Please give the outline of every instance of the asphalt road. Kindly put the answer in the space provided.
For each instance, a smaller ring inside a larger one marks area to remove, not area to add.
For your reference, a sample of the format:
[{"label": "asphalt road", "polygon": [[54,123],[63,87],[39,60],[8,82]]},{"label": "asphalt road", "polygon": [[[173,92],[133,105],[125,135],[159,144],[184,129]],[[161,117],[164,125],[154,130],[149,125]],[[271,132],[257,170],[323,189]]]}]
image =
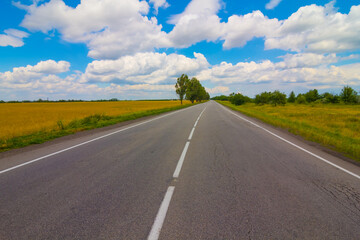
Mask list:
[{"label": "asphalt road", "polygon": [[[213,101],[209,102],[114,129],[108,129],[79,137],[33,147],[0,155],[0,239],[148,239],[242,239],[360,239],[360,167],[326,153],[282,131],[228,110]],[[257,126],[237,116],[249,119]]]}]

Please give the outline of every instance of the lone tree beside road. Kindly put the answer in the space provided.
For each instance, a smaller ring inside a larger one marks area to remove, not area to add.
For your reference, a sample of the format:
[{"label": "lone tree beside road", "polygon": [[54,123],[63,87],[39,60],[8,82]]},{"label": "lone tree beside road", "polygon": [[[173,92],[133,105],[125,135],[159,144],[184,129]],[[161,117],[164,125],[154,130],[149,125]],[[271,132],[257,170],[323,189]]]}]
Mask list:
[{"label": "lone tree beside road", "polygon": [[182,74],[181,77],[177,78],[177,82],[175,86],[176,90],[176,93],[179,95],[181,103],[181,105],[184,97],[184,96],[186,93],[189,80],[188,76],[186,74]]},{"label": "lone tree beside road", "polygon": [[193,101],[200,102],[203,100],[209,100],[210,96],[208,92],[206,92],[206,90],[201,84],[199,80],[194,77],[190,80],[186,74],[182,74],[181,77],[177,78],[177,82],[175,86],[176,90],[176,92],[179,96],[182,104],[182,100],[184,99],[184,95],[185,95],[185,99],[190,100],[192,104],[193,103],[195,102]]}]

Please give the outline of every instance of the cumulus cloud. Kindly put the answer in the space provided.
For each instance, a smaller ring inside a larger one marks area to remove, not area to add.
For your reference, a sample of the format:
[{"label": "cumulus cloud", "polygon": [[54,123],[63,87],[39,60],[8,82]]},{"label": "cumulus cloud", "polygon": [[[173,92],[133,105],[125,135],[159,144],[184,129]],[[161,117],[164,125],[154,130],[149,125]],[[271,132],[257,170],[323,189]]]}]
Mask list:
[{"label": "cumulus cloud", "polygon": [[265,8],[269,10],[272,9],[273,9],[279,5],[282,0],[270,0],[270,2],[268,2],[265,6]]},{"label": "cumulus cloud", "polygon": [[156,15],[158,13],[158,9],[161,8],[166,8],[170,6],[168,2],[165,0],[150,0],[149,3],[151,3],[153,6],[155,10]]},{"label": "cumulus cloud", "polygon": [[0,34],[0,46],[5,46],[20,47],[24,45],[23,38],[27,38],[29,35],[29,34],[23,31],[18,30],[14,29],[8,29],[3,32],[6,34]]},{"label": "cumulus cloud", "polygon": [[[150,83],[118,84],[112,83],[108,86],[102,87],[97,84],[81,81],[83,74],[80,72],[71,73],[65,77],[61,77],[57,74],[69,71],[70,63],[63,61],[56,62],[52,60],[40,62],[33,66],[29,65],[25,67],[17,67],[10,71],[0,73],[1,95],[4,100],[17,100],[45,98],[50,97],[50,99],[100,99],[116,97],[120,99],[168,98],[176,98],[175,92],[174,83],[168,84],[148,84]],[[97,72],[101,75],[106,76],[106,72]]]},{"label": "cumulus cloud", "polygon": [[[352,6],[348,14],[339,13],[334,6],[334,1],[324,6],[319,6],[314,4],[306,6],[300,8],[287,19],[283,20],[279,20],[275,18],[270,19],[261,12],[257,11],[243,15],[232,15],[225,21],[221,21],[217,14],[222,7],[220,0],[192,0],[183,12],[170,18],[169,23],[174,24],[174,29],[168,34],[172,47],[187,47],[193,44],[204,40],[215,42],[219,40],[224,40],[223,47],[229,49],[236,47],[242,47],[254,38],[264,38],[265,42],[265,49],[278,49],[289,50],[298,52],[327,53],[335,53],[356,50],[360,48],[360,5],[356,6]],[[270,1],[268,7],[274,7],[281,1]]]},{"label": "cumulus cloud", "polygon": [[193,44],[204,40],[211,41],[215,41],[220,38],[223,31],[222,25],[220,22],[220,18],[217,16],[217,12],[222,8],[222,2],[218,0],[192,0],[181,14],[178,14],[171,17],[168,23],[175,25],[173,29],[169,34],[169,38],[171,41],[173,46],[178,47],[187,47]]},{"label": "cumulus cloud", "polygon": [[[19,3],[15,5],[24,9],[28,12],[20,25],[32,31],[40,31],[47,33],[53,30],[57,30],[65,41],[85,43],[89,49],[89,56],[96,59],[116,59],[122,56],[151,51],[161,48],[185,48],[202,41],[216,42],[223,41],[223,47],[227,49],[242,47],[254,38],[263,38],[265,42],[265,49],[281,49],[299,52],[326,53],[335,53],[356,50],[360,48],[360,6],[352,6],[348,14],[339,13],[334,7],[334,1],[324,6],[312,5],[301,7],[286,20],[270,19],[258,10],[244,15],[232,15],[226,20],[221,20],[218,14],[225,6],[221,0],[192,0],[182,13],[170,17],[168,23],[173,24],[173,29],[168,33],[162,31],[162,27],[157,21],[156,17],[148,17],[151,4],[156,11],[160,7],[168,7],[167,0],[150,0],[149,2],[137,0],[120,1],[112,0],[84,0],[74,8],[67,6],[63,0],[52,0],[48,2],[34,2],[30,7]],[[22,44],[22,38],[17,35],[0,35],[0,44],[18,46]],[[271,0],[267,6],[273,7],[280,2]]]},{"label": "cumulus cloud", "polygon": [[174,84],[168,85],[156,85],[146,84],[126,85],[119,85],[112,83],[110,86],[105,88],[105,90],[111,93],[125,93],[130,91],[134,91],[153,92],[174,92],[175,89]]},{"label": "cumulus cloud", "polygon": [[318,6],[314,4],[300,8],[297,12],[293,13],[289,18],[281,22],[281,26],[277,30],[276,35],[266,35],[265,48],[268,49],[277,49],[290,50],[299,52],[304,51],[318,53],[332,53],[348,51],[359,49],[360,45],[360,5],[351,7],[349,14],[338,13],[334,7],[334,1],[325,6]]},{"label": "cumulus cloud", "polygon": [[210,88],[206,88],[206,91],[210,94],[216,95],[217,94],[225,94],[229,93],[229,87],[223,86],[215,86],[217,87]]},{"label": "cumulus cloud", "polygon": [[287,55],[281,57],[284,61],[277,64],[276,63],[277,67],[284,68],[295,68],[312,67],[316,67],[322,65],[328,65],[332,63],[335,63],[339,61],[339,58],[335,55],[337,54],[330,54],[326,55],[310,53],[300,53],[298,54],[285,54]]},{"label": "cumulus cloud", "polygon": [[0,74],[0,79],[5,82],[26,83],[30,81],[39,79],[47,75],[61,73],[69,71],[70,63],[65,61],[59,61],[57,62],[53,60],[49,60],[45,61],[42,61],[37,64],[33,66],[28,64],[26,67],[15,67],[12,71],[8,71]]},{"label": "cumulus cloud", "polygon": [[228,49],[236,47],[242,47],[249,41],[255,37],[272,36],[280,26],[280,22],[276,19],[270,19],[263,15],[263,13],[259,11],[255,11],[253,12],[242,16],[234,15],[228,18],[228,22],[224,26],[223,35],[222,33],[221,39],[225,40],[223,46],[224,48]]},{"label": "cumulus cloud", "polygon": [[123,82],[135,84],[135,83],[142,84],[150,84],[163,83],[169,81],[169,80],[174,81],[174,79],[183,73],[193,74],[203,69],[207,68],[209,64],[204,56],[199,53],[194,53],[194,58],[189,58],[182,55],[175,54],[171,54],[147,52],[148,53],[139,53],[132,56],[125,56],[115,60],[100,60],[94,61],[88,65],[85,72],[82,77],[82,82]]},{"label": "cumulus cloud", "polygon": [[360,63],[337,66],[334,66],[333,63],[338,63],[343,60],[334,54],[324,55],[308,53],[301,54],[287,55],[281,57],[285,60],[277,63],[266,60],[259,62],[240,62],[234,65],[230,63],[224,62],[202,71],[196,76],[201,80],[209,79],[211,82],[225,86],[241,86],[246,87],[247,92],[251,92],[253,87],[257,85],[261,85],[272,90],[281,89],[288,90],[298,86],[305,88],[340,88],[345,85],[360,86]]},{"label": "cumulus cloud", "polygon": [[[162,26],[158,24],[156,18],[148,18],[149,6],[146,1],[130,0],[125,1],[109,0],[97,1],[99,0],[84,0],[74,8],[68,6],[61,0],[50,0],[52,1],[40,4],[35,3],[29,6],[20,5],[28,12],[20,25],[32,31],[40,31],[47,33],[54,29],[58,30],[64,40],[71,42],[79,42],[86,43],[90,50],[88,55],[93,58],[116,58],[122,55],[131,54],[138,52],[152,50],[159,47],[165,47],[169,46],[169,41],[167,40],[166,33],[161,31]],[[156,1],[157,5],[160,2]]]},{"label": "cumulus cloud", "polygon": [[[70,67],[70,63],[63,61],[58,61],[48,60],[46,61],[42,61],[34,65],[28,65],[24,67],[16,67],[11,71],[0,73],[0,83],[2,87],[1,91],[3,96],[16,94],[18,99],[22,100],[27,98],[34,99],[42,97],[46,97],[50,94],[55,94],[63,95],[70,91],[77,89],[78,92],[95,87],[90,85],[84,86],[77,83],[78,74],[71,74],[64,78],[59,77],[57,74],[61,73],[68,72]],[[11,100],[9,96],[7,97]]]}]

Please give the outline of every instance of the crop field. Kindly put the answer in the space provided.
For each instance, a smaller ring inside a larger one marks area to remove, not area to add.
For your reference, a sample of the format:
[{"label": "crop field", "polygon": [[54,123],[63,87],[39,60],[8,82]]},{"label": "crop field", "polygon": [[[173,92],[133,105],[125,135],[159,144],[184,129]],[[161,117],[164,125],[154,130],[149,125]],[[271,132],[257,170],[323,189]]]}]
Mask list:
[{"label": "crop field", "polygon": [[[114,102],[65,102],[31,103],[6,103],[0,104],[0,150],[6,150],[11,148],[24,146],[33,143],[39,143],[52,138],[72,133],[80,130],[104,126],[123,121],[176,109],[181,108],[180,101],[116,101]],[[191,101],[183,101],[183,106],[189,105]]]},{"label": "crop field", "polygon": [[221,103],[245,114],[249,116],[257,118],[272,125],[287,129],[292,133],[299,135],[308,140],[316,142],[340,152],[347,156],[359,161],[360,159],[360,105],[328,104],[319,104],[307,105],[287,104],[284,106],[279,106],[275,107],[271,105],[256,105],[252,103],[236,106],[226,101],[218,101]]}]

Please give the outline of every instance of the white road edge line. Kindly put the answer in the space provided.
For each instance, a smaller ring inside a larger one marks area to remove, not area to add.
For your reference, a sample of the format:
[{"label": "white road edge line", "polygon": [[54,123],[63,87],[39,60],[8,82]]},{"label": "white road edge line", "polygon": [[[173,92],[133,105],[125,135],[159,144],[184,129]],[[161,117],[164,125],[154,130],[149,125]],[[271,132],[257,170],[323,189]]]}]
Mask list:
[{"label": "white road edge line", "polygon": [[184,148],[182,153],[175,170],[173,174],[173,178],[178,178],[184,161],[186,154],[190,143],[191,142],[187,141]]},{"label": "white road edge line", "polygon": [[0,174],[2,174],[21,167],[38,161],[61,153],[78,147],[98,140],[107,137],[118,133],[144,124],[163,118],[169,116],[173,114],[178,113],[191,108],[191,107],[172,112],[165,115],[148,120],[131,126],[118,130],[102,136],[92,139],[76,145],[72,146],[56,152],[37,158],[18,165],[5,169],[0,171]]},{"label": "white road edge line", "polygon": [[299,149],[328,164],[334,167],[351,175],[356,178],[360,179],[360,176],[350,171],[335,164],[330,161],[323,158],[303,148],[287,140],[268,130],[251,121],[240,116],[231,111],[220,104],[221,108],[222,107],[230,113],[243,120],[265,131],[272,135],[289,144]]},{"label": "white road edge line", "polygon": [[160,207],[154,222],[152,226],[151,230],[147,239],[150,240],[157,240],[159,237],[161,230],[163,224],[165,219],[170,202],[175,189],[175,187],[173,186],[169,186]]}]

